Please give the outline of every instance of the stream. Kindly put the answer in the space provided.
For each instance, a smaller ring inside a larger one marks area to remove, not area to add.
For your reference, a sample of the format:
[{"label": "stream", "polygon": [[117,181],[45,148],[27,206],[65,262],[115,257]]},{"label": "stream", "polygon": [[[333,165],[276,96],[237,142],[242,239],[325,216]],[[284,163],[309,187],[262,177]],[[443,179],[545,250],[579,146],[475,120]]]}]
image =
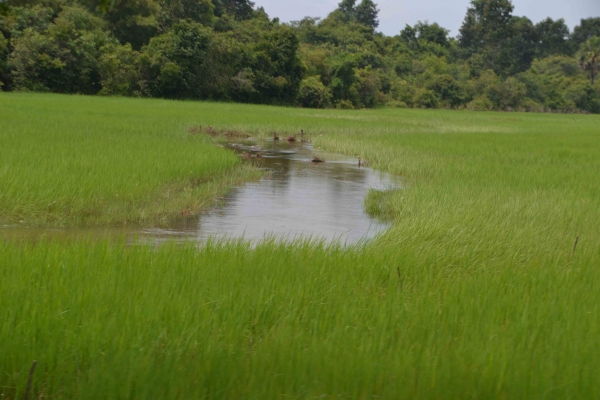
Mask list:
[{"label": "stream", "polygon": [[[369,189],[388,189],[400,186],[399,178],[358,165],[358,159],[320,151],[308,143],[269,140],[261,142],[250,139],[234,139],[224,145],[237,152],[239,156],[255,163],[257,167],[265,170],[265,177],[258,182],[251,182],[234,188],[213,208],[201,214],[180,219],[167,228],[131,229],[76,228],[66,229],[49,229],[8,226],[0,229],[0,237],[17,238],[63,237],[110,236],[123,234],[143,242],[158,243],[171,240],[205,242],[208,238],[258,240],[270,237],[281,239],[310,238],[352,244],[371,238],[386,229],[389,224],[370,217],[365,211],[364,200]],[[313,162],[316,156],[325,162]]]}]

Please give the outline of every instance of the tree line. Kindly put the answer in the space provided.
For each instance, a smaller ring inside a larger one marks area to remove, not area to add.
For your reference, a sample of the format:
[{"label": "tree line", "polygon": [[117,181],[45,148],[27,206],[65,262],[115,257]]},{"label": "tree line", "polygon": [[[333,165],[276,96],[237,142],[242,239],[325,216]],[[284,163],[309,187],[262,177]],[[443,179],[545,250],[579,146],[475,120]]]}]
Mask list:
[{"label": "tree line", "polygon": [[308,17],[286,24],[268,16],[265,10],[248,0],[9,0],[0,4],[0,87],[6,91],[31,91],[229,101],[322,108],[367,108],[385,105],[399,107],[600,113],[600,87],[596,79],[600,52],[600,17],[584,19],[571,32],[563,20],[547,19],[535,24],[527,18],[514,15],[511,0],[472,0],[457,38],[450,37],[447,29],[426,21],[407,26],[394,37],[377,32],[379,10],[372,0],[344,0],[324,19]]}]

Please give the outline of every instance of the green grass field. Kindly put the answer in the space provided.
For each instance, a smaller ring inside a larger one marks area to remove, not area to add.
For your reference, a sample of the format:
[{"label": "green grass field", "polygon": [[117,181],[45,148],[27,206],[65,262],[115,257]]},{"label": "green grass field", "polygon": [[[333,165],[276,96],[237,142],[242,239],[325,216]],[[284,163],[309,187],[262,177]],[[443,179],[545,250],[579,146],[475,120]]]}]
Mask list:
[{"label": "green grass field", "polygon": [[311,241],[263,244],[253,248],[243,243],[212,243],[199,250],[195,245],[128,246],[118,240],[35,242],[0,241],[0,398],[23,399],[32,360],[38,361],[29,398],[78,399],[289,399],[323,398],[446,399],[591,399],[600,397],[600,359],[596,356],[600,343],[600,127],[599,116],[402,110],[326,111],[245,105],[0,93],[0,220],[5,223],[84,225],[156,223],[175,216],[183,206],[201,209],[232,183],[257,176],[226,151],[213,146],[207,138],[188,134],[188,127],[198,125],[237,129],[256,134],[308,132],[316,146],[368,159],[372,166],[404,177],[404,190],[370,193],[364,206],[371,212],[393,218],[393,227],[382,236],[367,245],[345,248]]},{"label": "green grass field", "polygon": [[187,124],[194,120],[193,113],[188,110],[187,117],[182,119],[171,102],[132,102],[126,99],[98,99],[76,96],[4,95],[0,96],[1,117],[0,138],[0,223],[22,223],[31,225],[54,226],[126,225],[134,224],[159,225],[168,223],[185,211],[197,212],[211,204],[219,193],[223,193],[231,185],[259,175],[255,172],[243,167],[234,153],[216,149],[211,140],[203,135],[189,135]]}]

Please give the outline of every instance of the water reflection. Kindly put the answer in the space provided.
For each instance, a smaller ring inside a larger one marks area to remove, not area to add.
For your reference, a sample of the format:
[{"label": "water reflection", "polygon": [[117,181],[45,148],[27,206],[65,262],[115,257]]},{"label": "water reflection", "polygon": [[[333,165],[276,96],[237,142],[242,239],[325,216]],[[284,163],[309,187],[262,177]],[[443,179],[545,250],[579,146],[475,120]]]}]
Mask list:
[{"label": "water reflection", "polygon": [[[398,185],[390,175],[359,166],[356,159],[315,150],[310,144],[269,141],[260,147],[253,140],[229,144],[242,156],[253,159],[258,152],[263,156],[257,160],[259,166],[269,171],[268,177],[256,183],[250,183],[234,189],[225,199],[224,205],[197,217],[194,238],[203,241],[209,237],[234,238],[242,237],[251,240],[258,240],[268,236],[288,238],[305,237],[315,237],[329,241],[338,239],[349,244],[373,236],[386,228],[387,224],[369,217],[364,210],[364,198],[369,188],[384,189]],[[174,230],[148,230],[144,233],[158,237],[181,232],[181,226]],[[324,163],[310,162],[315,155],[325,159]]]},{"label": "water reflection", "polygon": [[[364,200],[368,189],[384,189],[398,186],[399,181],[390,175],[358,166],[358,159],[323,152],[306,143],[290,143],[285,140],[260,143],[250,140],[227,144],[244,158],[253,158],[259,167],[269,172],[260,182],[250,183],[233,189],[219,206],[201,215],[179,220],[167,229],[96,228],[56,229],[32,228],[17,226],[5,226],[0,228],[0,238],[36,240],[41,238],[64,239],[91,239],[117,237],[139,238],[146,243],[158,243],[166,240],[203,242],[212,236],[218,239],[242,237],[249,240],[260,240],[267,236],[275,236],[282,238],[313,237],[328,241],[337,240],[350,244],[371,237],[387,228],[387,224],[369,217],[364,210]],[[327,160],[322,163],[310,162],[315,155]],[[254,157],[258,152],[263,156],[258,159]]]}]

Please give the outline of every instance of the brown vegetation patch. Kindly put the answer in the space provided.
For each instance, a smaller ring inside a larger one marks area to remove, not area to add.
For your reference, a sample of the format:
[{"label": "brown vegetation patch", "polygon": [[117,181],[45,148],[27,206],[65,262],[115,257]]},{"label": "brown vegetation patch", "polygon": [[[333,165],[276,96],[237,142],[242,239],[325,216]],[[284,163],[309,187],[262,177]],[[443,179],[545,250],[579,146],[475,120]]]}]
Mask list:
[{"label": "brown vegetation patch", "polygon": [[214,128],[211,126],[205,126],[207,127],[201,125],[197,126],[193,126],[188,129],[189,134],[206,134],[214,137],[221,136],[231,138],[247,138],[251,136],[246,133],[239,131],[236,129],[222,129]]}]

